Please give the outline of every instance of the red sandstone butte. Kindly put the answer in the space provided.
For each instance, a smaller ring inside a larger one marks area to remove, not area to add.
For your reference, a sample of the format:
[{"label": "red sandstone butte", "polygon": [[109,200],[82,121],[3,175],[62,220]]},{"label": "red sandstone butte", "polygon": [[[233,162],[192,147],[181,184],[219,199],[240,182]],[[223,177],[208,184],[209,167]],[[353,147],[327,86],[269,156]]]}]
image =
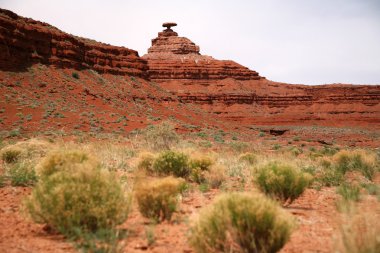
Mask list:
[{"label": "red sandstone butte", "polygon": [[[141,58],[148,60],[149,70],[149,75],[151,80],[161,83],[170,80],[185,80],[199,81],[206,80],[210,81],[215,80],[222,80],[226,78],[232,78],[238,80],[257,80],[261,78],[258,73],[232,61],[226,60],[217,60],[209,56],[200,55],[200,47],[185,37],[178,37],[178,34],[169,28],[176,23],[168,23],[173,24],[163,31],[158,33],[158,37],[152,40],[152,46],[148,49],[148,53]],[[166,27],[167,23],[162,26]]]},{"label": "red sandstone butte", "polygon": [[60,68],[89,69],[93,69],[100,73],[109,73],[119,75],[130,75],[142,77],[146,77],[147,64],[145,60],[141,59],[136,51],[127,48],[108,45],[91,40],[78,37],[65,33],[50,25],[27,18],[23,18],[8,10],[0,9],[0,69],[5,70],[21,70],[35,63],[39,63],[56,66]]}]

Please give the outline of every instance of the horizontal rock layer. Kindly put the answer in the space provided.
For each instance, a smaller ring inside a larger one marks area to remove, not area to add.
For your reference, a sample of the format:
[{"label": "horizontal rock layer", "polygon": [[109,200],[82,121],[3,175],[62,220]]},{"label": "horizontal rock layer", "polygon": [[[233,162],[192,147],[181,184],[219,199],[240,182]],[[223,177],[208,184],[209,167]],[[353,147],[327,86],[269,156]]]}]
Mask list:
[{"label": "horizontal rock layer", "polygon": [[82,38],[77,37],[63,32],[48,24],[21,17],[8,10],[0,9],[0,69],[5,70],[22,70],[35,63],[39,63],[53,65],[61,68],[92,69],[100,73],[110,73],[120,75],[132,75],[142,77],[147,77],[147,64],[145,60],[141,59],[136,51],[126,48],[113,46]]}]

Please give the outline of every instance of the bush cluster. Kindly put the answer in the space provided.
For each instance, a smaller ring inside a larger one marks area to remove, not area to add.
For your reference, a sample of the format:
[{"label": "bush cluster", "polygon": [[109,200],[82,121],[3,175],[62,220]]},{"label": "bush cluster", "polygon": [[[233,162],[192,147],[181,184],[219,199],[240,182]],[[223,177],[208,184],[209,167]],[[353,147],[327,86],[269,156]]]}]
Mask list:
[{"label": "bush cluster", "polygon": [[172,176],[179,177],[201,184],[210,184],[211,188],[219,187],[225,178],[225,170],[220,167],[215,167],[213,159],[205,155],[195,155],[190,157],[185,153],[167,150],[160,153],[157,157],[151,153],[144,153],[140,155],[140,160],[137,167],[151,175],[154,174],[164,176]]},{"label": "bush cluster", "polygon": [[199,216],[195,221],[191,229],[190,242],[197,253],[228,252],[235,252],[239,253],[250,252],[254,253],[267,252],[276,252],[282,248],[289,238],[294,225],[293,218],[283,210],[273,201],[260,194],[246,193],[227,193],[220,196],[209,206],[201,210]]}]

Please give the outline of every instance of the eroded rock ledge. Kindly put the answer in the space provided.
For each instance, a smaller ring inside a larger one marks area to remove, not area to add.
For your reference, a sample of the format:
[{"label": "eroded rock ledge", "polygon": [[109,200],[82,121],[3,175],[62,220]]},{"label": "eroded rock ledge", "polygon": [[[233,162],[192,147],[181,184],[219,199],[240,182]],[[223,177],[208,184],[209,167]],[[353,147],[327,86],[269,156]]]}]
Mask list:
[{"label": "eroded rock ledge", "polygon": [[117,47],[78,37],[65,33],[48,24],[36,21],[32,19],[21,17],[11,11],[0,9],[0,70],[22,71],[32,64],[37,63],[52,65],[62,68],[89,69],[93,69],[100,73],[108,73],[120,75],[132,75],[142,77],[147,77],[147,64],[145,60],[141,59],[136,51],[123,47]]}]

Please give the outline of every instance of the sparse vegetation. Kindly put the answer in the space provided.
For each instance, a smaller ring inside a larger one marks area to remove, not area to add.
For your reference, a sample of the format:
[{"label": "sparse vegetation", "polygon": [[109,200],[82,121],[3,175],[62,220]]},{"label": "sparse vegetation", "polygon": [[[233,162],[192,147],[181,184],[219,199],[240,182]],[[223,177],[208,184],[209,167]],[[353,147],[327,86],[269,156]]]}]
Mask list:
[{"label": "sparse vegetation", "polygon": [[205,179],[205,180],[210,187],[213,188],[219,188],[226,179],[226,175],[225,168],[221,166],[213,166],[206,172]]},{"label": "sparse vegetation", "polygon": [[255,154],[253,153],[244,153],[239,156],[239,160],[245,162],[250,165],[252,165],[256,163],[257,162],[257,158]]},{"label": "sparse vegetation", "polygon": [[165,122],[147,127],[143,133],[143,135],[148,145],[155,150],[161,150],[163,149],[168,150],[170,149],[178,142],[179,138],[177,134],[174,129],[174,127],[171,123],[167,122]]},{"label": "sparse vegetation", "polygon": [[154,154],[149,152],[143,152],[145,153],[141,153],[139,158],[139,162],[137,166],[139,170],[142,170],[148,173],[149,174],[154,174],[154,170],[153,165],[156,158]]},{"label": "sparse vegetation", "polygon": [[284,211],[274,202],[259,194],[247,193],[228,193],[220,196],[209,206],[200,211],[199,217],[195,221],[191,229],[190,242],[197,253],[224,252],[276,252],[282,248],[289,238],[292,230],[294,226],[292,217]]},{"label": "sparse vegetation", "polygon": [[[335,203],[340,213],[350,211],[354,205],[362,205],[370,201],[374,205],[380,200],[377,179],[372,182],[363,176],[369,169],[362,169],[363,164],[374,165],[373,178],[377,178],[378,159],[372,150],[341,151],[334,155],[328,152],[323,156],[317,147],[312,149],[286,145],[286,140],[276,137],[283,146],[280,151],[273,152],[273,141],[270,137],[259,140],[263,142],[256,146],[242,141],[228,141],[220,143],[197,139],[196,134],[188,134],[192,138],[180,140],[159,151],[148,143],[144,132],[136,131],[128,137],[114,137],[108,142],[108,136],[98,133],[87,136],[84,132],[73,141],[63,140],[58,132],[49,131],[48,141],[34,139],[17,142],[6,134],[1,143],[0,186],[5,186],[2,191],[13,191],[14,186],[34,187],[31,196],[25,201],[24,210],[35,222],[47,224],[48,229],[60,232],[83,252],[120,252],[124,246],[129,249],[129,240],[137,236],[145,242],[142,247],[159,246],[166,237],[172,235],[171,225],[191,226],[191,242],[196,252],[275,252],[285,243],[294,225],[292,220],[285,222],[286,212],[279,207],[275,200],[279,200],[281,205],[288,205],[310,186],[319,191],[308,191],[296,205],[305,208],[305,219],[309,218],[308,199],[327,192],[339,194]],[[137,233],[126,239],[135,230],[123,230],[130,223],[125,223],[130,208],[137,208],[143,214],[135,216]],[[207,139],[217,135],[229,140],[232,133],[207,130]],[[359,154],[361,158],[340,158],[341,153]],[[198,206],[206,206],[199,213],[199,218],[193,222],[189,219],[198,215]],[[132,207],[130,191],[133,191],[137,206]],[[200,145],[200,141],[211,144],[206,146]],[[324,189],[325,186],[338,186],[331,189]],[[259,190],[266,194],[249,192]],[[120,114],[114,114],[114,118],[119,119]],[[223,204],[219,204],[219,199],[225,199]],[[208,207],[209,201],[215,201]],[[239,140],[245,139],[238,135]]]}]

